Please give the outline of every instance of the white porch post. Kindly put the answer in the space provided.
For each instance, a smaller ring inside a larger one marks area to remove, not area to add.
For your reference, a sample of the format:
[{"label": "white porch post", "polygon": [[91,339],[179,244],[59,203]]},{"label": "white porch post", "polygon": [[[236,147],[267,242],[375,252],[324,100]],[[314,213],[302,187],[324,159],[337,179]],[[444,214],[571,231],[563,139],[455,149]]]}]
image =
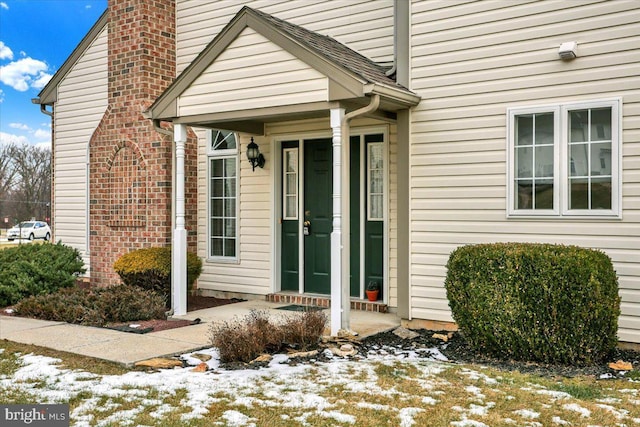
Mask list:
[{"label": "white porch post", "polygon": [[331,256],[331,309],[330,313],[331,329],[331,334],[335,336],[340,329],[349,329],[348,321],[350,302],[347,294],[346,303],[347,313],[344,313],[345,300],[343,290],[343,259],[342,255],[343,247],[343,241],[342,227],[343,221],[342,206],[343,152],[342,123],[345,113],[344,108],[334,108],[329,111],[332,130],[333,175],[332,190],[332,209]]},{"label": "white porch post", "polygon": [[186,125],[180,124],[174,124],[174,131],[175,153],[176,168],[175,191],[176,196],[175,207],[175,228],[173,231],[172,254],[172,308],[175,315],[185,315],[187,312],[186,296],[187,286],[187,274],[186,263],[187,241],[187,232],[185,227],[185,145],[187,138],[187,130]]}]

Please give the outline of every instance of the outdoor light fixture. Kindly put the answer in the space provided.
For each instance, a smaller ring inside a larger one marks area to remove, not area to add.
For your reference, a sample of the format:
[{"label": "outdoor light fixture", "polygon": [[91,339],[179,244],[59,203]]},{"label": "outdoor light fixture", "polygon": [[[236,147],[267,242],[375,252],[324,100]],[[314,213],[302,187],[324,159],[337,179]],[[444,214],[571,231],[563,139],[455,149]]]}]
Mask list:
[{"label": "outdoor light fixture", "polygon": [[252,169],[254,172],[256,166],[263,168],[265,163],[265,159],[263,155],[259,150],[259,146],[254,142],[253,137],[251,137],[251,141],[247,147],[247,158],[252,165]]},{"label": "outdoor light fixture", "polygon": [[562,60],[569,60],[573,59],[577,57],[577,42],[573,41],[574,42],[565,42],[560,45],[558,52],[559,55]]}]

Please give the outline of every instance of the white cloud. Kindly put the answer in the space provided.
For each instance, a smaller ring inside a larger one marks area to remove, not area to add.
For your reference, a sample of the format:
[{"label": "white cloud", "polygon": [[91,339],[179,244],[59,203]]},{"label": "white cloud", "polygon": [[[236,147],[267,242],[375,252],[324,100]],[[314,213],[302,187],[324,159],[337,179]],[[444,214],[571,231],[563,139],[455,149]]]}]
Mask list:
[{"label": "white cloud", "polygon": [[46,139],[50,139],[51,137],[51,132],[47,130],[41,129],[37,129],[33,134],[36,139],[41,140]]},{"label": "white cloud", "polygon": [[9,9],[9,8],[6,2],[0,2],[0,8],[7,10]]},{"label": "white cloud", "polygon": [[24,92],[30,88],[28,87],[42,88],[51,77],[46,71],[49,68],[45,62],[29,58],[25,58],[10,63],[4,66],[0,66],[0,82],[12,87],[16,90]]},{"label": "white cloud", "polygon": [[0,88],[0,103],[3,103],[4,99],[4,93]]},{"label": "white cloud", "polygon": [[13,144],[20,145],[29,143],[29,139],[25,136],[20,136],[3,132],[0,132],[0,145]]},{"label": "white cloud", "polygon": [[9,127],[16,129],[24,130],[27,131],[31,128],[25,124],[21,123],[11,123],[10,122]]},{"label": "white cloud", "polygon": [[85,9],[91,9],[92,7],[92,5],[91,4],[87,4],[85,7]]},{"label": "white cloud", "polygon": [[49,81],[52,77],[54,75],[44,72],[40,72],[36,79],[33,82],[31,86],[34,88],[38,89],[42,89]]},{"label": "white cloud", "polygon": [[0,42],[0,59],[5,59],[12,60],[13,58],[13,51],[1,41]]}]

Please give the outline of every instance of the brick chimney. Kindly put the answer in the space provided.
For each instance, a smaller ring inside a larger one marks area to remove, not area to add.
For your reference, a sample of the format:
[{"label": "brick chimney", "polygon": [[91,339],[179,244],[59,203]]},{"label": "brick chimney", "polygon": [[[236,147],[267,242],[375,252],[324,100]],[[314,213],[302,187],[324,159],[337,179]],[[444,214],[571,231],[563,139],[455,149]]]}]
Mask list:
[{"label": "brick chimney", "polygon": [[[121,255],[138,248],[171,245],[172,157],[172,137],[156,132],[151,121],[143,118],[142,113],[168,86],[176,76],[175,29],[175,0],[108,0],[108,108],[90,142],[90,231],[91,279],[92,285],[106,286],[119,282],[119,277],[113,270],[112,265]],[[195,195],[196,153],[194,140],[187,145],[187,203],[191,203],[187,219],[187,229],[195,230],[195,200],[191,196]]]}]

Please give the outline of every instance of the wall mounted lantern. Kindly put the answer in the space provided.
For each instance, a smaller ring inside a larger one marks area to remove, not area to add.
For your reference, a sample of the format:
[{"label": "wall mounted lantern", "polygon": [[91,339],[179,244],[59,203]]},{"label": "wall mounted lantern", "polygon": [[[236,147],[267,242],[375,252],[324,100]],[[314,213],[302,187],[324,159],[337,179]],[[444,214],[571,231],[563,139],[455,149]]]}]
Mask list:
[{"label": "wall mounted lantern", "polygon": [[256,166],[263,168],[265,163],[265,159],[263,155],[259,150],[259,146],[254,142],[253,137],[251,137],[251,141],[247,147],[247,150],[246,154],[248,159],[252,166],[252,170],[255,171]]}]

